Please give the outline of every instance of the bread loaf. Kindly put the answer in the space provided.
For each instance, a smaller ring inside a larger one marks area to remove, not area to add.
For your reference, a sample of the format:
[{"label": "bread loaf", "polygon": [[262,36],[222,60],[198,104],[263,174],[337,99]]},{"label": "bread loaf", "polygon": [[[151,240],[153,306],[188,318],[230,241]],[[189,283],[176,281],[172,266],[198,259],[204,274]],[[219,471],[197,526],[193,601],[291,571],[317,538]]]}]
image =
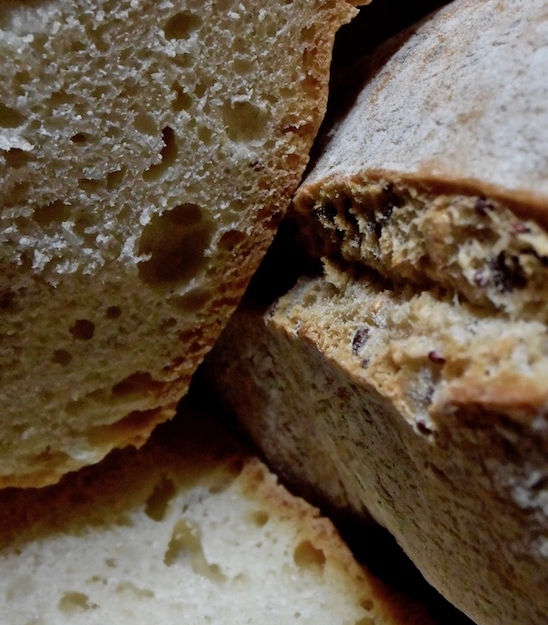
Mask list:
[{"label": "bread loaf", "polygon": [[377,62],[364,68],[367,79],[352,108],[325,138],[321,156],[297,192],[293,214],[311,256],[323,259],[323,276],[304,278],[263,313],[243,308],[228,329],[207,367],[209,379],[272,464],[285,478],[303,482],[339,505],[361,513],[364,508],[391,531],[428,580],[479,625],[543,625],[548,613],[548,333],[548,181],[547,174],[548,84],[545,79],[547,16],[545,4],[539,0],[522,5],[504,1],[456,0],[379,51]]},{"label": "bread loaf", "polygon": [[165,625],[264,623],[270,625],[285,623],[360,625],[434,625],[424,608],[394,593],[357,564],[329,521],[305,502],[290,495],[269,471],[205,414],[186,410],[184,419],[154,433],[151,441],[139,451],[131,448],[116,451],[100,463],[64,477],[58,484],[41,489],[6,489],[0,493],[0,619],[2,623],[48,625],[108,623],[112,625],[161,623]]},{"label": "bread loaf", "polygon": [[307,162],[309,148],[325,109],[330,54],[335,31],[356,12],[345,0],[250,1],[136,0],[6,0],[0,6],[0,441],[0,486],[47,484],[66,472],[101,459],[113,446],[144,442],[154,424],[171,416],[194,370],[212,344],[240,296],[266,248]]}]

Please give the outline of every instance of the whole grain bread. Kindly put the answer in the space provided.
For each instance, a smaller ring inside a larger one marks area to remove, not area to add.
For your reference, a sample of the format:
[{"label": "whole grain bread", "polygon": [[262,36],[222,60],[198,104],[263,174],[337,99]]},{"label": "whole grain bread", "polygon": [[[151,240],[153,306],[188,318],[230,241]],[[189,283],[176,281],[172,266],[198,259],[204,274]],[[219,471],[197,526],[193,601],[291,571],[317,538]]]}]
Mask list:
[{"label": "whole grain bread", "polygon": [[293,289],[266,310],[241,309],[207,365],[207,377],[276,470],[346,509],[367,510],[391,531],[428,580],[479,625],[543,625],[548,613],[548,330],[548,177],[548,84],[545,79],[548,14],[541,0],[521,5],[507,1],[457,0],[389,43],[363,71],[367,79],[348,114],[325,136],[322,154],[297,192],[293,214],[310,255],[323,260],[323,276],[302,278]]},{"label": "whole grain bread", "polygon": [[107,623],[145,625],[160,622],[164,625],[264,623],[270,625],[297,623],[331,625],[435,625],[424,608],[395,593],[358,565],[330,522],[302,500],[290,495],[264,466],[205,413],[186,407],[184,418],[161,427],[142,449],[115,450],[100,463],[65,476],[58,484],[40,489],[4,489],[0,494],[0,619],[2,623],[47,625]]},{"label": "whole grain bread", "polygon": [[307,162],[309,148],[324,113],[332,42],[337,28],[356,14],[351,2],[336,0],[259,1],[255,0],[5,0],[0,9],[0,486],[47,484],[67,471],[97,461],[113,447],[144,441],[155,424],[171,416],[196,367],[211,346],[261,258]]}]

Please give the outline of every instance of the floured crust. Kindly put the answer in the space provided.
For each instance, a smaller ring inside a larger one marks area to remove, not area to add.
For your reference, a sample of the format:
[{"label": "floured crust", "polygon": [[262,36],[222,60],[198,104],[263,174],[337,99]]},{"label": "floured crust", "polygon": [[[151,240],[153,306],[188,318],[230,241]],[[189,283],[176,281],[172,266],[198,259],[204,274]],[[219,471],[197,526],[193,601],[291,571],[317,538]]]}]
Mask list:
[{"label": "floured crust", "polygon": [[[372,279],[347,280],[336,287],[323,278],[304,280],[266,312],[239,310],[206,362],[207,379],[272,466],[285,478],[341,507],[359,513],[366,509],[393,534],[430,583],[475,622],[488,625],[500,623],[543,623],[548,606],[544,589],[548,580],[545,537],[548,531],[545,486],[548,451],[546,414],[546,358],[540,360],[527,377],[523,346],[527,339],[539,341],[534,323],[508,328],[463,306],[461,310],[452,309],[450,300],[439,300],[439,294],[382,288]],[[505,344],[505,360],[498,351]]]},{"label": "floured crust", "polygon": [[113,447],[146,438],[154,422],[166,419],[188,387],[190,377],[215,340],[266,249],[307,162],[309,149],[325,110],[331,49],[335,31],[355,14],[354,3],[304,0],[293,3],[217,2],[98,0],[91,11],[89,3],[64,0],[39,4],[9,0],[0,9],[0,49],[5,60],[0,88],[0,207],[0,281],[2,396],[0,485],[46,484],[68,471],[99,460]]},{"label": "floured crust", "polygon": [[450,3],[422,22],[388,43],[378,54],[367,59],[362,70],[356,70],[360,91],[347,115],[335,126],[320,158],[310,173],[304,188],[331,175],[341,174],[346,177],[365,169],[387,171],[424,180],[474,185],[485,192],[495,189],[500,193],[517,194],[519,199],[535,198],[544,207],[548,189],[544,166],[546,149],[541,128],[548,128],[547,87],[543,77],[545,10],[542,0],[528,3],[526,12],[512,3],[496,0],[478,3],[469,0]]},{"label": "floured crust", "polygon": [[336,256],[371,267],[389,281],[414,284],[416,288],[442,287],[471,302],[508,317],[548,321],[548,244],[547,223],[548,189],[545,176],[546,142],[542,139],[548,126],[546,85],[540,74],[543,51],[542,25],[547,21],[543,2],[529,3],[525,13],[513,4],[461,2],[452,3],[387,44],[365,62],[360,91],[348,113],[337,122],[322,143],[322,153],[295,196],[295,211],[318,256]]},{"label": "floured crust", "polygon": [[[456,0],[384,47],[367,66],[354,104],[323,139],[321,154],[297,192],[291,214],[299,234],[297,245],[322,265],[322,277],[302,279],[267,310],[241,309],[207,364],[208,378],[271,463],[282,473],[322,492],[330,501],[361,512],[365,508],[394,535],[428,580],[459,608],[481,625],[544,623],[548,612],[547,585],[548,365],[548,190],[546,174],[547,86],[540,69],[545,56],[546,8],[539,0],[520,8],[512,2]],[[321,457],[335,475],[326,483]],[[240,397],[234,387],[236,378],[247,392]]]}]

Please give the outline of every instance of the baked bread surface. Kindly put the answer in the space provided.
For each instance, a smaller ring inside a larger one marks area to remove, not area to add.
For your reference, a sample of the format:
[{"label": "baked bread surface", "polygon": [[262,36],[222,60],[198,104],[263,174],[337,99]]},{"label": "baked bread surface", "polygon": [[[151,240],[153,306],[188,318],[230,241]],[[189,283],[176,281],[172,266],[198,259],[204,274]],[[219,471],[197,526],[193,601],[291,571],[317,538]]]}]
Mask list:
[{"label": "baked bread surface", "polygon": [[547,101],[542,68],[546,55],[546,11],[543,3],[456,0],[382,48],[364,68],[365,81],[351,108],[322,139],[322,153],[297,192],[291,214],[299,229],[299,245],[324,264],[321,277],[305,277],[267,310],[242,309],[225,334],[208,365],[208,378],[277,471],[342,507],[360,513],[365,508],[394,535],[431,584],[480,625],[542,625],[547,615],[548,451],[548,274]]},{"label": "baked bread surface", "polygon": [[0,6],[0,315],[0,485],[37,485],[53,482],[67,471],[99,460],[114,446],[143,442],[155,424],[171,416],[194,370],[216,338],[262,256],[307,162],[309,148],[324,112],[332,42],[336,29],[354,15],[355,9],[345,1],[248,2],[173,0],[78,0],[30,1],[8,0]]},{"label": "baked bread surface", "polygon": [[40,489],[4,489],[0,494],[3,515],[0,521],[0,615],[2,622],[40,625],[83,624],[197,624],[290,623],[358,625],[434,625],[424,608],[395,593],[358,565],[330,522],[302,500],[290,495],[267,468],[233,439],[208,415],[186,405],[179,421],[162,426],[142,449],[116,450],[100,463],[65,476],[58,484]]}]

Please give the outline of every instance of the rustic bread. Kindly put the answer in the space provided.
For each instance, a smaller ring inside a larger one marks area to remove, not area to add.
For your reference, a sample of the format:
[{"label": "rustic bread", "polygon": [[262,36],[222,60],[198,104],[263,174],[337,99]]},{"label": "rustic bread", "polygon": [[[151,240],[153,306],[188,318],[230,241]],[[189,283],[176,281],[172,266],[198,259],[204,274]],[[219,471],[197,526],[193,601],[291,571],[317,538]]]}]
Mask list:
[{"label": "rustic bread", "polygon": [[58,484],[42,489],[6,489],[0,493],[0,620],[4,623],[61,625],[67,623],[152,624],[242,623],[353,625],[433,625],[425,610],[391,591],[357,564],[329,521],[302,500],[291,496],[261,462],[254,458],[206,414],[186,411],[184,420],[163,426],[142,449],[116,450],[101,463],[64,477]]},{"label": "rustic bread", "polygon": [[548,613],[548,331],[548,180],[545,166],[548,161],[548,84],[545,80],[547,12],[541,0],[521,5],[504,1],[456,0],[378,52],[382,64],[365,68],[369,79],[348,114],[325,139],[325,149],[296,195],[294,215],[312,257],[323,258],[323,276],[302,279],[264,313],[242,309],[229,327],[207,367],[208,378],[277,471],[320,492],[340,506],[361,512],[365,508],[391,531],[428,580],[450,600],[480,625],[543,625]]},{"label": "rustic bread", "polygon": [[55,481],[64,472],[99,460],[114,446],[144,441],[154,424],[171,416],[193,373],[238,300],[266,248],[307,162],[309,148],[324,112],[331,50],[335,31],[357,11],[346,0],[251,1],[153,0],[6,0],[0,6],[0,316],[0,441],[0,485],[36,485]]}]

